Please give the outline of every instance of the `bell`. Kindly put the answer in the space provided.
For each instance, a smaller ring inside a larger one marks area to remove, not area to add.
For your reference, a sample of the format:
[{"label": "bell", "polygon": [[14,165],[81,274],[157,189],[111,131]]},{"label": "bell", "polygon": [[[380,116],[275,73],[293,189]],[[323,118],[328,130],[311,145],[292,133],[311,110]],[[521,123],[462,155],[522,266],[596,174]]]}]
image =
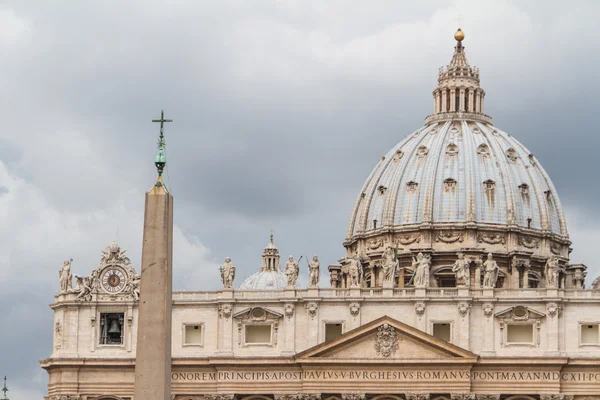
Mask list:
[{"label": "bell", "polygon": [[120,334],[121,332],[121,330],[118,322],[116,319],[112,319],[111,322],[110,329],[109,327],[108,333],[113,334],[113,333]]}]

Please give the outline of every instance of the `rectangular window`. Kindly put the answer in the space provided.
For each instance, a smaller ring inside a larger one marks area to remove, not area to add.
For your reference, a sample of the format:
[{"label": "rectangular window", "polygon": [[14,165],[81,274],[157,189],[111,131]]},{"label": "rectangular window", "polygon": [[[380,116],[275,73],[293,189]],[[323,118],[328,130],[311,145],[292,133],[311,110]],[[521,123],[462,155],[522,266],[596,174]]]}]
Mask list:
[{"label": "rectangular window", "polygon": [[326,323],[325,326],[325,341],[328,341],[336,338],[342,335],[343,331],[342,333],[343,328],[342,323]]},{"label": "rectangular window", "polygon": [[451,338],[451,324],[449,323],[434,323],[433,326],[433,336],[445,341],[450,342]]},{"label": "rectangular window", "polygon": [[511,325],[507,325],[507,343],[525,343],[529,344],[533,343],[533,324],[513,324]]},{"label": "rectangular window", "polygon": [[272,325],[245,325],[245,344],[271,344],[271,337]]},{"label": "rectangular window", "polygon": [[124,313],[100,313],[100,345],[119,345],[123,344]]},{"label": "rectangular window", "polygon": [[187,323],[184,327],[184,345],[192,345],[201,346],[203,343],[203,326],[200,324],[195,325],[191,324],[187,325]]},{"label": "rectangular window", "polygon": [[599,324],[581,324],[581,344],[600,344],[599,328]]}]

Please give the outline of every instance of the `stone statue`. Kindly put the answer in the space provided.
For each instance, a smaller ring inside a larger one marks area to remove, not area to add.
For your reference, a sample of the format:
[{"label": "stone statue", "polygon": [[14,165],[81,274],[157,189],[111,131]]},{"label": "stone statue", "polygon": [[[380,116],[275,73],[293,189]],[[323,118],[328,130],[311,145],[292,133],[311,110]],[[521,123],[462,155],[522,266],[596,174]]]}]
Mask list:
[{"label": "stone statue", "polygon": [[414,284],[416,288],[425,288],[429,286],[429,274],[431,261],[421,253],[418,253],[417,257],[413,262],[412,266],[415,271]]},{"label": "stone statue", "polygon": [[224,263],[220,269],[222,281],[224,289],[232,289],[233,283],[235,276],[235,265],[231,261],[231,257],[226,257]]},{"label": "stone statue", "polygon": [[544,272],[545,276],[546,288],[559,288],[559,279],[561,270],[558,257],[550,257],[546,262]]},{"label": "stone statue", "polygon": [[486,260],[483,264],[484,273],[483,288],[495,288],[499,269],[498,265],[494,259],[493,261],[493,254],[489,253]]},{"label": "stone statue", "polygon": [[87,277],[75,275],[78,293],[76,300],[90,301],[92,297],[91,294],[92,290],[91,277]]},{"label": "stone statue", "polygon": [[456,273],[457,285],[462,286],[470,287],[470,272],[469,261],[465,260],[463,253],[458,253],[458,258],[451,270]]},{"label": "stone statue", "polygon": [[358,254],[356,254],[349,259],[348,270],[348,275],[350,279],[350,287],[360,287],[360,283],[362,274],[362,266]]},{"label": "stone statue", "polygon": [[315,255],[309,263],[309,287],[313,287],[314,288],[318,287],[318,285],[320,277],[320,264],[318,258],[319,257]]},{"label": "stone statue", "polygon": [[141,278],[139,275],[133,274],[135,275],[131,275],[131,278],[128,283],[128,290],[136,301],[139,300],[140,290]]},{"label": "stone statue", "polygon": [[284,269],[284,273],[286,277],[287,284],[287,288],[295,288],[299,273],[299,267],[298,262],[294,261],[293,256],[289,255],[288,261],[285,265]]},{"label": "stone statue", "polygon": [[383,287],[388,288],[394,288],[394,282],[399,262],[398,261],[395,252],[389,245],[384,252],[382,258],[383,262],[382,266],[383,276]]},{"label": "stone statue", "polygon": [[63,265],[59,273],[60,291],[61,294],[73,293],[72,284],[72,275],[71,264],[72,260],[63,261]]}]

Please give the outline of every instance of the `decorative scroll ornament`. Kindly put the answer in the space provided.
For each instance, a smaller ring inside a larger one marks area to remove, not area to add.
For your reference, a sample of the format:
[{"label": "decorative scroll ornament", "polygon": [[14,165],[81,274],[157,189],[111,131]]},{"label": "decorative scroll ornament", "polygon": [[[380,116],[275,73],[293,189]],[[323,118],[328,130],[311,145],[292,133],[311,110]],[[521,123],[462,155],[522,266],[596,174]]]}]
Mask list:
[{"label": "decorative scroll ornament", "polygon": [[469,303],[463,302],[462,302],[458,304],[458,311],[461,316],[464,317],[468,314],[471,307]]},{"label": "decorative scroll ornament", "polygon": [[539,247],[539,240],[532,238],[524,236],[518,236],[518,241],[519,245],[521,245],[527,248],[533,249]]},{"label": "decorative scroll ornament", "polygon": [[233,394],[204,394],[203,396],[205,400],[233,400],[235,399],[235,395]]},{"label": "decorative scroll ornament", "polygon": [[378,238],[380,239],[370,239],[367,243],[367,248],[370,250],[375,250],[383,246],[384,242],[382,238]]},{"label": "decorative scroll ornament", "polygon": [[62,325],[60,321],[57,321],[55,325],[55,348],[56,350],[60,350],[62,346],[62,339],[63,329]]},{"label": "decorative scroll ornament", "polygon": [[551,243],[553,244],[550,244],[550,250],[553,254],[558,255],[560,255],[561,251],[561,246],[555,243]]},{"label": "decorative scroll ornament", "polygon": [[360,310],[360,303],[354,302],[355,303],[350,303],[349,307],[351,315],[355,317],[359,314]]},{"label": "decorative scroll ornament", "polygon": [[463,241],[463,235],[462,233],[444,232],[440,232],[436,237],[436,242],[443,241],[441,242],[448,243],[453,243],[458,241],[458,242],[462,243]]},{"label": "decorative scroll ornament", "polygon": [[483,311],[485,316],[487,317],[491,317],[492,313],[493,313],[494,307],[492,303],[484,303],[482,306]]},{"label": "decorative scroll ornament", "polygon": [[386,323],[379,327],[375,336],[375,349],[378,355],[380,355],[384,357],[388,357],[394,353],[398,348],[398,336],[395,328],[390,325]]},{"label": "decorative scroll ornament", "polygon": [[451,396],[451,400],[476,400],[477,398],[475,394],[465,393],[452,393]]},{"label": "decorative scroll ornament", "polygon": [[417,315],[421,316],[424,314],[426,307],[425,303],[421,302],[415,304],[415,311]]},{"label": "decorative scroll ornament", "polygon": [[219,317],[227,319],[231,316],[232,310],[232,306],[229,304],[223,304],[218,307],[219,315]]},{"label": "decorative scroll ornament", "polygon": [[311,302],[306,304],[306,308],[308,312],[309,315],[313,318],[315,317],[318,309],[318,307],[317,303],[313,302]]},{"label": "decorative scroll ornament", "polygon": [[295,308],[293,304],[287,303],[284,307],[284,312],[287,317],[290,318],[294,315]]},{"label": "decorative scroll ornament", "polygon": [[425,393],[405,393],[406,400],[428,400],[430,399],[430,395]]},{"label": "decorative scroll ornament", "polygon": [[408,235],[398,236],[397,239],[398,242],[403,245],[408,245],[414,243],[419,243],[421,238],[420,234],[415,234],[417,235]]},{"label": "decorative scroll ornament", "polygon": [[540,400],[564,400],[564,398],[565,396],[561,394],[540,394]]},{"label": "decorative scroll ornament", "polygon": [[497,244],[505,244],[506,240],[505,236],[504,235],[496,234],[483,234],[478,237],[478,243]]},{"label": "decorative scroll ornament", "polygon": [[562,312],[562,305],[559,304],[555,302],[550,302],[552,303],[547,303],[547,312],[549,316],[553,318],[554,317],[558,314],[559,316]]},{"label": "decorative scroll ornament", "polygon": [[341,394],[342,400],[365,400],[365,394],[363,393],[343,393]]},{"label": "decorative scroll ornament", "polygon": [[500,394],[478,394],[477,396],[477,400],[500,400]]},{"label": "decorative scroll ornament", "polygon": [[81,396],[80,396],[76,394],[59,394],[52,397],[50,398],[53,400],[81,400]]}]

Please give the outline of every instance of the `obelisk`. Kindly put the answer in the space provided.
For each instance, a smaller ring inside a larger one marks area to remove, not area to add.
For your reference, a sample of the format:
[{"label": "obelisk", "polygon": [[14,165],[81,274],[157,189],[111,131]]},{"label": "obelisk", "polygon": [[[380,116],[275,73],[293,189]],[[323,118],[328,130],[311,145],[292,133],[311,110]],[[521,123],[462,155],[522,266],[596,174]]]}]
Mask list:
[{"label": "obelisk", "polygon": [[137,343],[135,369],[135,400],[171,400],[171,322],[172,300],[172,251],[173,229],[173,199],[162,180],[162,173],[166,164],[163,124],[172,120],[164,120],[164,112],[161,112],[161,119],[152,122],[160,122],[160,134],[158,144],[158,153],[155,162],[158,172],[158,179],[152,188],[146,193],[143,238],[140,292],[137,327]]}]

